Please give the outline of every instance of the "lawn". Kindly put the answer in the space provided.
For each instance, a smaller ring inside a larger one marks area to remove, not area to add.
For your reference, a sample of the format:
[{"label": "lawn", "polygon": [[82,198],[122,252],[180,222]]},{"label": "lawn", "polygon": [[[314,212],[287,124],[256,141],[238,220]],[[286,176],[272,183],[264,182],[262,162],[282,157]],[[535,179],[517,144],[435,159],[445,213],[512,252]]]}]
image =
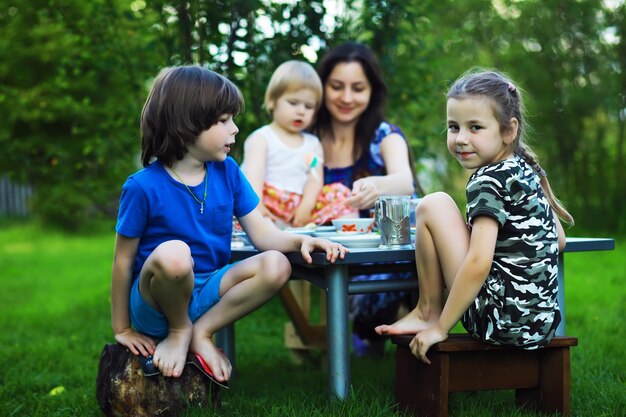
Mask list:
[{"label": "lawn", "polygon": [[[110,273],[114,238],[112,230],[89,235],[68,235],[41,227],[34,222],[10,223],[0,223],[0,397],[0,416],[101,416],[95,397],[95,382],[100,354],[104,345],[113,342],[109,306]],[[283,326],[288,318],[277,299],[236,324],[237,358],[237,376],[230,390],[223,393],[223,416],[394,416],[393,383],[393,352],[390,344],[384,357],[380,360],[352,358],[352,394],[346,403],[327,402],[327,375],[319,364],[322,359],[318,353],[309,364],[296,365],[283,345]],[[566,254],[567,333],[579,337],[579,346],[572,349],[572,416],[625,416],[626,402],[626,333],[623,319],[626,315],[626,272],[624,239],[617,239],[616,251]],[[536,416],[515,409],[513,391],[453,394],[450,409],[450,417],[511,416]],[[208,415],[205,410],[192,410],[188,416]]]}]

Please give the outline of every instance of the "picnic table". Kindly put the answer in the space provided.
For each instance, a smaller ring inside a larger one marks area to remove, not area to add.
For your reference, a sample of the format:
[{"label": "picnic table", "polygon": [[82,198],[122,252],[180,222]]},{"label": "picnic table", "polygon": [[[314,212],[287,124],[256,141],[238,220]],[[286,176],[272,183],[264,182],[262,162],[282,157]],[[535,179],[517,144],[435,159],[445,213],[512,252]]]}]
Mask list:
[{"label": "picnic table", "polygon": [[[381,249],[375,248],[351,248],[343,260],[337,260],[333,265],[325,259],[325,253],[317,252],[312,253],[313,262],[309,266],[303,259],[300,253],[288,253],[287,256],[292,266],[292,279],[304,279],[325,290],[326,294],[326,317],[327,321],[326,334],[328,349],[329,373],[329,397],[344,400],[349,396],[350,376],[350,334],[348,312],[348,296],[353,294],[417,289],[417,280],[394,280],[351,282],[349,277],[353,275],[397,271],[415,271],[415,249]],[[564,251],[558,255],[559,270],[558,274],[559,288],[558,299],[562,314],[562,321],[557,330],[557,335],[565,335],[565,298],[564,253],[573,252],[613,250],[615,244],[612,238],[597,238],[569,237]],[[218,344],[224,349],[234,366],[235,355],[234,324],[221,330],[218,335]],[[231,261],[242,260],[259,253],[253,246],[245,246],[232,250]]]}]

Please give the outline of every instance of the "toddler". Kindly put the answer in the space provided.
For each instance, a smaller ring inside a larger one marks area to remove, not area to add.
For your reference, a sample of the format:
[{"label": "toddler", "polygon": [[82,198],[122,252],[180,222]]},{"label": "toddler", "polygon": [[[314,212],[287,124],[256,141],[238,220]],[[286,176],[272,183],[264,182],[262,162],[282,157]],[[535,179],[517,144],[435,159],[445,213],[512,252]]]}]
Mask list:
[{"label": "toddler", "polygon": [[292,59],[280,65],[272,75],[266,91],[264,104],[272,117],[272,122],[254,131],[245,142],[242,168],[256,192],[262,199],[259,209],[262,214],[281,225],[300,227],[310,223],[323,224],[335,218],[357,214],[343,203],[350,196],[350,190],[342,184],[323,185],[323,154],[322,147],[317,137],[304,131],[311,125],[316,111],[321,104],[322,84],[314,68],[310,64]]}]

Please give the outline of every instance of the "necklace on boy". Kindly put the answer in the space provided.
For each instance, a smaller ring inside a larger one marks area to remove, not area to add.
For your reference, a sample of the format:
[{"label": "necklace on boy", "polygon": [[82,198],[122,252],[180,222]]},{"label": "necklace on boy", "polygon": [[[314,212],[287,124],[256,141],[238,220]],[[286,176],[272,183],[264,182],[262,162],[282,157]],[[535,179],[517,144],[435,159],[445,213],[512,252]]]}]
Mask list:
[{"label": "necklace on boy", "polygon": [[204,204],[206,200],[207,192],[208,175],[206,171],[206,164],[205,167],[205,185],[204,189],[203,200],[198,199],[197,197],[174,169],[172,165],[170,168],[179,181],[184,185],[188,192],[189,192],[196,202],[200,204],[200,214],[203,214],[204,210]]}]

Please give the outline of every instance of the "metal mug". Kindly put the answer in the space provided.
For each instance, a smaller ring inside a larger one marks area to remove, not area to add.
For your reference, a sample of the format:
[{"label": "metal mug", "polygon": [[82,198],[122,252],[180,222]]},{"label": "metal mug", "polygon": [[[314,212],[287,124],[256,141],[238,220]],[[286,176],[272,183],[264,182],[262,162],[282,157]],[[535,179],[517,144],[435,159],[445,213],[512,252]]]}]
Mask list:
[{"label": "metal mug", "polygon": [[375,221],[379,230],[381,238],[381,243],[379,248],[384,249],[406,248],[411,247],[410,218],[410,214],[411,196],[383,196],[378,198],[375,204]]}]

